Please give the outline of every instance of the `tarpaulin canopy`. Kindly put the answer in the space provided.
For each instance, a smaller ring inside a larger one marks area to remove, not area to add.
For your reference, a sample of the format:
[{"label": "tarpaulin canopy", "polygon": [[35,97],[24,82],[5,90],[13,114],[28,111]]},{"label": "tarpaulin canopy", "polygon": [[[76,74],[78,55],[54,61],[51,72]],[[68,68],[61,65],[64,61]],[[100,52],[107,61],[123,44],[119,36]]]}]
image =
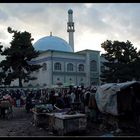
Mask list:
[{"label": "tarpaulin canopy", "polygon": [[[97,104],[99,110],[103,113],[108,113],[114,115],[119,115],[118,106],[118,100],[120,99],[122,99],[117,97],[119,92],[119,96],[120,95],[126,94],[125,95],[123,99],[124,104],[127,106],[128,109],[127,103],[128,104],[129,104],[131,100],[131,99],[130,95],[127,99],[128,94],[124,93],[125,89],[127,89],[131,87],[139,87],[140,90],[140,82],[136,81],[130,81],[132,82],[118,83],[111,83],[105,84],[101,86],[99,86],[96,92],[95,97]],[[128,93],[130,90],[127,91],[127,92]],[[135,89],[134,91],[136,91]]]}]

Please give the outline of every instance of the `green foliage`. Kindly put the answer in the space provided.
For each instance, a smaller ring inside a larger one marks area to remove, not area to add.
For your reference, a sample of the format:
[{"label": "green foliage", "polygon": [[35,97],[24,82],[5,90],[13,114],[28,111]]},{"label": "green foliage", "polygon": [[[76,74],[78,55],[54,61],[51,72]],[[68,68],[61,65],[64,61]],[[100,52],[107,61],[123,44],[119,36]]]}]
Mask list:
[{"label": "green foliage", "polygon": [[[5,78],[5,74],[6,75],[4,71],[1,69],[0,70],[0,85],[2,85]],[[0,55],[2,52],[3,44],[2,46],[0,41]]]},{"label": "green foliage", "polygon": [[6,56],[6,59],[1,62],[0,65],[0,66],[3,70],[3,71],[8,73],[5,79],[6,84],[10,84],[12,80],[17,79],[19,79],[19,86],[22,87],[22,80],[27,81],[36,79],[30,76],[31,72],[38,70],[38,69],[42,67],[39,65],[33,65],[29,64],[29,61],[34,58],[36,58],[39,54],[39,52],[35,50],[33,46],[32,45],[33,38],[31,38],[31,34],[25,31],[24,32],[20,32],[13,30],[11,29],[13,28],[8,27],[8,29],[7,29],[10,34],[13,34],[13,38],[11,42],[10,41],[10,46],[9,48],[5,48],[3,52],[0,54]]},{"label": "green foliage", "polygon": [[2,46],[0,41],[0,53],[2,53],[2,52],[3,44]]},{"label": "green foliage", "polygon": [[138,68],[140,64],[139,54],[140,54],[138,51],[137,53],[137,48],[134,48],[130,41],[125,42],[113,41],[107,40],[101,44],[101,47],[106,51],[104,55],[103,53],[104,58],[108,61],[103,63],[103,64],[107,69],[102,72],[101,76],[101,80],[105,82],[118,82],[118,81],[122,82],[129,81],[135,78],[135,79],[139,79],[140,78],[140,74],[138,69],[140,69],[140,68]]}]

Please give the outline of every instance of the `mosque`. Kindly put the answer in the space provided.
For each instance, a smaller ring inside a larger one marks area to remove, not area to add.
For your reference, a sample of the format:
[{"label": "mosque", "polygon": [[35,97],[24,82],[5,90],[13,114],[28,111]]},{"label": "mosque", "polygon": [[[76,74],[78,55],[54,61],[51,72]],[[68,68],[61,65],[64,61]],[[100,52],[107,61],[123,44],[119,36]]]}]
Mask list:
[{"label": "mosque", "polygon": [[40,86],[51,87],[57,85],[61,86],[62,85],[74,85],[78,86],[83,85],[86,87],[92,85],[99,85],[100,83],[100,51],[90,50],[88,50],[88,49],[76,52],[74,50],[74,33],[75,31],[73,19],[73,12],[70,8],[68,11],[68,15],[67,30],[69,38],[69,43],[60,37],[54,36],[50,32],[50,36],[46,36],[41,38],[37,41],[33,45],[35,49],[36,50],[40,51],[40,55],[36,58],[31,61],[32,64],[38,64],[42,65],[42,69],[41,67],[38,71],[33,72],[31,76],[34,76],[38,78],[35,80],[29,81],[29,83],[24,83],[26,87],[27,86],[31,85],[34,87]]}]

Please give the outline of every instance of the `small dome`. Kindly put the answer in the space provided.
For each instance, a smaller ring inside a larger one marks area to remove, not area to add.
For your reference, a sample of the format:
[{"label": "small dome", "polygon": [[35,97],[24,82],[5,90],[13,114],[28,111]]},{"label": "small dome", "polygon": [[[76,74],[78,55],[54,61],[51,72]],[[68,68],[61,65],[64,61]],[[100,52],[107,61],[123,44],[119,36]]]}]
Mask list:
[{"label": "small dome", "polygon": [[33,45],[36,50],[39,51],[54,50],[68,52],[73,52],[72,48],[71,47],[66,41],[61,38],[54,36],[47,36],[45,37],[44,37],[35,42],[34,45]]},{"label": "small dome", "polygon": [[73,14],[73,10],[71,9],[69,9],[68,12],[68,14]]}]

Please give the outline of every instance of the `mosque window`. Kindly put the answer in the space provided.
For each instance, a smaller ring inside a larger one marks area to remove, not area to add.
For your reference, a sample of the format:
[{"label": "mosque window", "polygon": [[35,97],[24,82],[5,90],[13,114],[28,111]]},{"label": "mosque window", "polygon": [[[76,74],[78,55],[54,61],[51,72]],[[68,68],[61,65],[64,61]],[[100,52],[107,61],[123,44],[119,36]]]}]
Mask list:
[{"label": "mosque window", "polygon": [[45,82],[43,85],[44,87],[48,85],[46,84]]},{"label": "mosque window", "polygon": [[78,66],[79,71],[84,71],[84,65],[83,64],[79,64],[79,68]]},{"label": "mosque window", "polygon": [[73,64],[72,63],[68,63],[67,66],[67,71],[73,71]]},{"label": "mosque window", "polygon": [[97,71],[97,62],[94,60],[93,59],[90,63],[90,71]]},{"label": "mosque window", "polygon": [[61,63],[58,63],[58,62],[54,64],[54,69],[57,70],[61,70]]},{"label": "mosque window", "polygon": [[42,67],[42,71],[48,70],[47,69],[47,64],[45,63],[43,63]]}]

